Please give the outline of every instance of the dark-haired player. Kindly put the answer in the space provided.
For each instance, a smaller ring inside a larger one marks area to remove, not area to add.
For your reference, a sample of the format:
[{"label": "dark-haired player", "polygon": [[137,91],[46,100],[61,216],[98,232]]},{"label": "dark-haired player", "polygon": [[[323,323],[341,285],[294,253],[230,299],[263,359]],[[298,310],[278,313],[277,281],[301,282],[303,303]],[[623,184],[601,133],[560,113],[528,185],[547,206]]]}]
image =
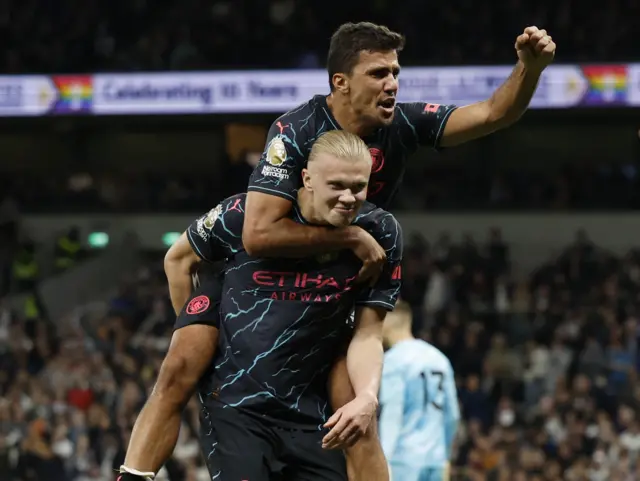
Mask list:
[{"label": "dark-haired player", "polygon": [[[541,73],[554,57],[555,45],[545,31],[530,26],[516,39],[515,48],[519,60],[510,77],[488,100],[459,108],[449,105],[438,105],[422,102],[396,103],[400,70],[398,55],[404,45],[404,37],[382,26],[364,22],[342,25],[332,36],[327,62],[331,92],[329,96],[317,95],[308,102],[278,118],[269,131],[265,154],[250,178],[243,238],[247,250],[256,256],[305,255],[368,242],[367,233],[358,231],[359,240],[353,238],[354,231],[321,228],[296,224],[289,217],[295,193],[300,185],[300,171],[304,168],[309,150],[317,136],[328,130],[342,129],[360,136],[368,144],[374,161],[367,200],[385,208],[400,186],[408,157],[421,145],[437,148],[453,146],[484,136],[513,123],[524,113],[534,93]],[[348,451],[349,460],[363,480],[384,480],[384,458],[372,428],[368,437]],[[338,362],[333,378],[334,392],[344,394],[333,399],[340,405],[349,401],[352,396],[344,363]],[[363,248],[361,258],[364,264],[361,279],[375,278],[382,264],[375,250],[367,251]]]},{"label": "dark-haired player", "polygon": [[[342,129],[360,136],[369,145],[374,162],[369,189],[369,200],[385,208],[399,187],[408,157],[422,144],[437,148],[454,146],[489,134],[513,123],[524,113],[534,93],[540,76],[555,54],[555,44],[544,30],[529,26],[516,40],[517,64],[509,78],[488,100],[460,108],[419,102],[404,104],[396,102],[399,70],[398,55],[404,45],[404,37],[383,27],[366,22],[341,26],[332,37],[328,57],[328,69],[331,92],[329,96],[317,96],[276,120],[270,129],[263,158],[251,177],[242,237],[246,250],[255,256],[298,257],[346,248],[351,250],[364,262],[359,280],[375,279],[385,259],[378,245],[365,231],[356,229],[332,229],[298,224],[290,219],[295,192],[301,184],[301,172],[314,141],[322,132]],[[134,429],[125,464],[142,472],[155,470],[159,462],[170,455],[178,433],[181,409],[193,390],[199,374],[207,366],[216,341],[217,325],[193,324],[176,332],[155,389]],[[381,481],[388,479],[384,457],[377,438],[374,425],[366,434],[365,438],[347,451],[351,467],[366,480]],[[191,273],[198,256],[186,250],[175,249],[168,253],[165,264],[175,309],[178,313],[191,295]],[[346,404],[353,396],[344,362],[338,362],[332,376],[335,406]]]}]

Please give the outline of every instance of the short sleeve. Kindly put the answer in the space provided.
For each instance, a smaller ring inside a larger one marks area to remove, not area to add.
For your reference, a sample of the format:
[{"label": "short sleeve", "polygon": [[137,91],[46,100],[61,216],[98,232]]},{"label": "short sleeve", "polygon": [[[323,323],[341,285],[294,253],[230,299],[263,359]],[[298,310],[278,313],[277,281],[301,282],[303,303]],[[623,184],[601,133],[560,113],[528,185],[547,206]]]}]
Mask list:
[{"label": "short sleeve", "polygon": [[240,196],[235,196],[225,200],[207,213],[197,218],[188,228],[186,232],[189,243],[196,254],[202,259],[209,262],[214,262],[222,260],[238,252],[242,244],[242,231],[244,219],[244,194]]},{"label": "short sleeve", "polygon": [[278,120],[271,127],[268,133],[266,146],[259,163],[254,170],[249,180],[248,191],[255,191],[273,195],[293,201],[297,198],[297,192],[302,185],[301,173],[306,161],[306,156],[301,147],[303,140],[304,132],[294,131],[292,125],[282,120]]},{"label": "short sleeve", "polygon": [[207,325],[218,328],[220,327],[220,303],[222,295],[223,277],[220,272],[215,275],[207,278],[193,291],[191,296],[184,305],[176,320],[174,330],[193,325]]},{"label": "short sleeve", "polygon": [[438,149],[447,122],[451,114],[457,107],[454,105],[443,105],[420,102],[399,104],[400,116],[401,134],[406,145],[426,146]]},{"label": "short sleeve", "polygon": [[374,306],[381,307],[389,311],[394,309],[399,295],[402,283],[402,269],[401,265],[403,256],[403,236],[402,229],[400,225],[393,215],[386,213],[383,217],[377,221],[377,225],[380,226],[380,232],[374,236],[385,250],[387,257],[387,262],[375,286],[367,291],[365,291],[356,304],[362,306]]}]

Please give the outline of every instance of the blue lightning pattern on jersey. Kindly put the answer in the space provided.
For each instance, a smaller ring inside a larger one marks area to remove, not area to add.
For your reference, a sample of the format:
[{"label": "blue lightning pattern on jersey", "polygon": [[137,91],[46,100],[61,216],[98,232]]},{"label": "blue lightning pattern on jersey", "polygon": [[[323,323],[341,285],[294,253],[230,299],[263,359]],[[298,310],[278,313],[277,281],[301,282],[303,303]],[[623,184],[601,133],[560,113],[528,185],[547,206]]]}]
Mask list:
[{"label": "blue lightning pattern on jersey", "polygon": [[[267,135],[267,148],[249,181],[249,191],[257,191],[285,198],[294,202],[298,188],[302,187],[301,173],[306,163],[315,140],[326,131],[342,129],[329,108],[325,95],[317,95],[307,102],[279,117],[272,125]],[[375,149],[378,161],[371,175],[368,199],[380,207],[387,208],[391,200],[398,189],[405,171],[407,159],[420,145],[438,148],[445,125],[450,115],[456,108],[451,105],[437,105],[418,102],[398,103],[391,124],[382,126],[363,139],[371,149]],[[274,142],[280,142],[286,151],[285,162],[270,165],[268,151]]]},{"label": "blue lightning pattern on jersey", "polygon": [[[392,273],[399,268],[402,255],[401,228],[390,214],[366,203],[355,224],[370,232],[386,251],[388,263],[374,288],[351,285],[361,267],[361,263],[351,251],[338,252],[331,256],[316,256],[304,259],[259,259],[249,256],[242,247],[241,235],[244,218],[244,194],[222,201],[217,219],[207,232],[198,231],[198,220],[191,226],[189,238],[195,250],[211,261],[225,260],[225,277],[220,309],[219,345],[210,375],[206,377],[199,389],[202,394],[226,406],[254,413],[277,422],[315,429],[329,419],[327,386],[330,369],[348,344],[353,328],[345,322],[356,304],[393,308],[401,280]],[[304,222],[297,207],[292,214],[293,221]]]}]

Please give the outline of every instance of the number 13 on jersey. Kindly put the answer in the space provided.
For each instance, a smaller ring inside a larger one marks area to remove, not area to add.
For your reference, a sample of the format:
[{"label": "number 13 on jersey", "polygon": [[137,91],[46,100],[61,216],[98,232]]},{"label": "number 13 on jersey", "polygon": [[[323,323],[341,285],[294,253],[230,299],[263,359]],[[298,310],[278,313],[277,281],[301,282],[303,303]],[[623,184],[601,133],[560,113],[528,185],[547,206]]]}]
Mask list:
[{"label": "number 13 on jersey", "polygon": [[445,395],[444,390],[444,372],[437,370],[433,370],[429,371],[424,371],[419,374],[423,383],[424,391],[424,403],[425,409],[429,404],[436,409],[442,411],[444,406],[444,399]]}]

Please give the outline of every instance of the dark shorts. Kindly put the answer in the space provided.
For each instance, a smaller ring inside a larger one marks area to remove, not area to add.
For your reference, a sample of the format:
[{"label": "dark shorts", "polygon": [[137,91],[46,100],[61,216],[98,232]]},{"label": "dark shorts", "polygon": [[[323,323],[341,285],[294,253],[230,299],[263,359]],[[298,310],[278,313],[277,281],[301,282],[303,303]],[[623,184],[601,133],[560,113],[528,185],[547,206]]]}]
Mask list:
[{"label": "dark shorts", "polygon": [[201,413],[200,443],[202,452],[212,479],[219,481],[347,481],[346,464],[343,452],[322,450],[321,443],[324,432],[286,429],[273,426],[239,410],[209,401]]},{"label": "dark shorts", "polygon": [[219,328],[220,324],[220,306],[224,276],[222,271],[213,272],[209,271],[204,273],[199,273],[198,280],[191,296],[178,316],[174,325],[175,330],[191,325],[198,324],[203,324]]}]

